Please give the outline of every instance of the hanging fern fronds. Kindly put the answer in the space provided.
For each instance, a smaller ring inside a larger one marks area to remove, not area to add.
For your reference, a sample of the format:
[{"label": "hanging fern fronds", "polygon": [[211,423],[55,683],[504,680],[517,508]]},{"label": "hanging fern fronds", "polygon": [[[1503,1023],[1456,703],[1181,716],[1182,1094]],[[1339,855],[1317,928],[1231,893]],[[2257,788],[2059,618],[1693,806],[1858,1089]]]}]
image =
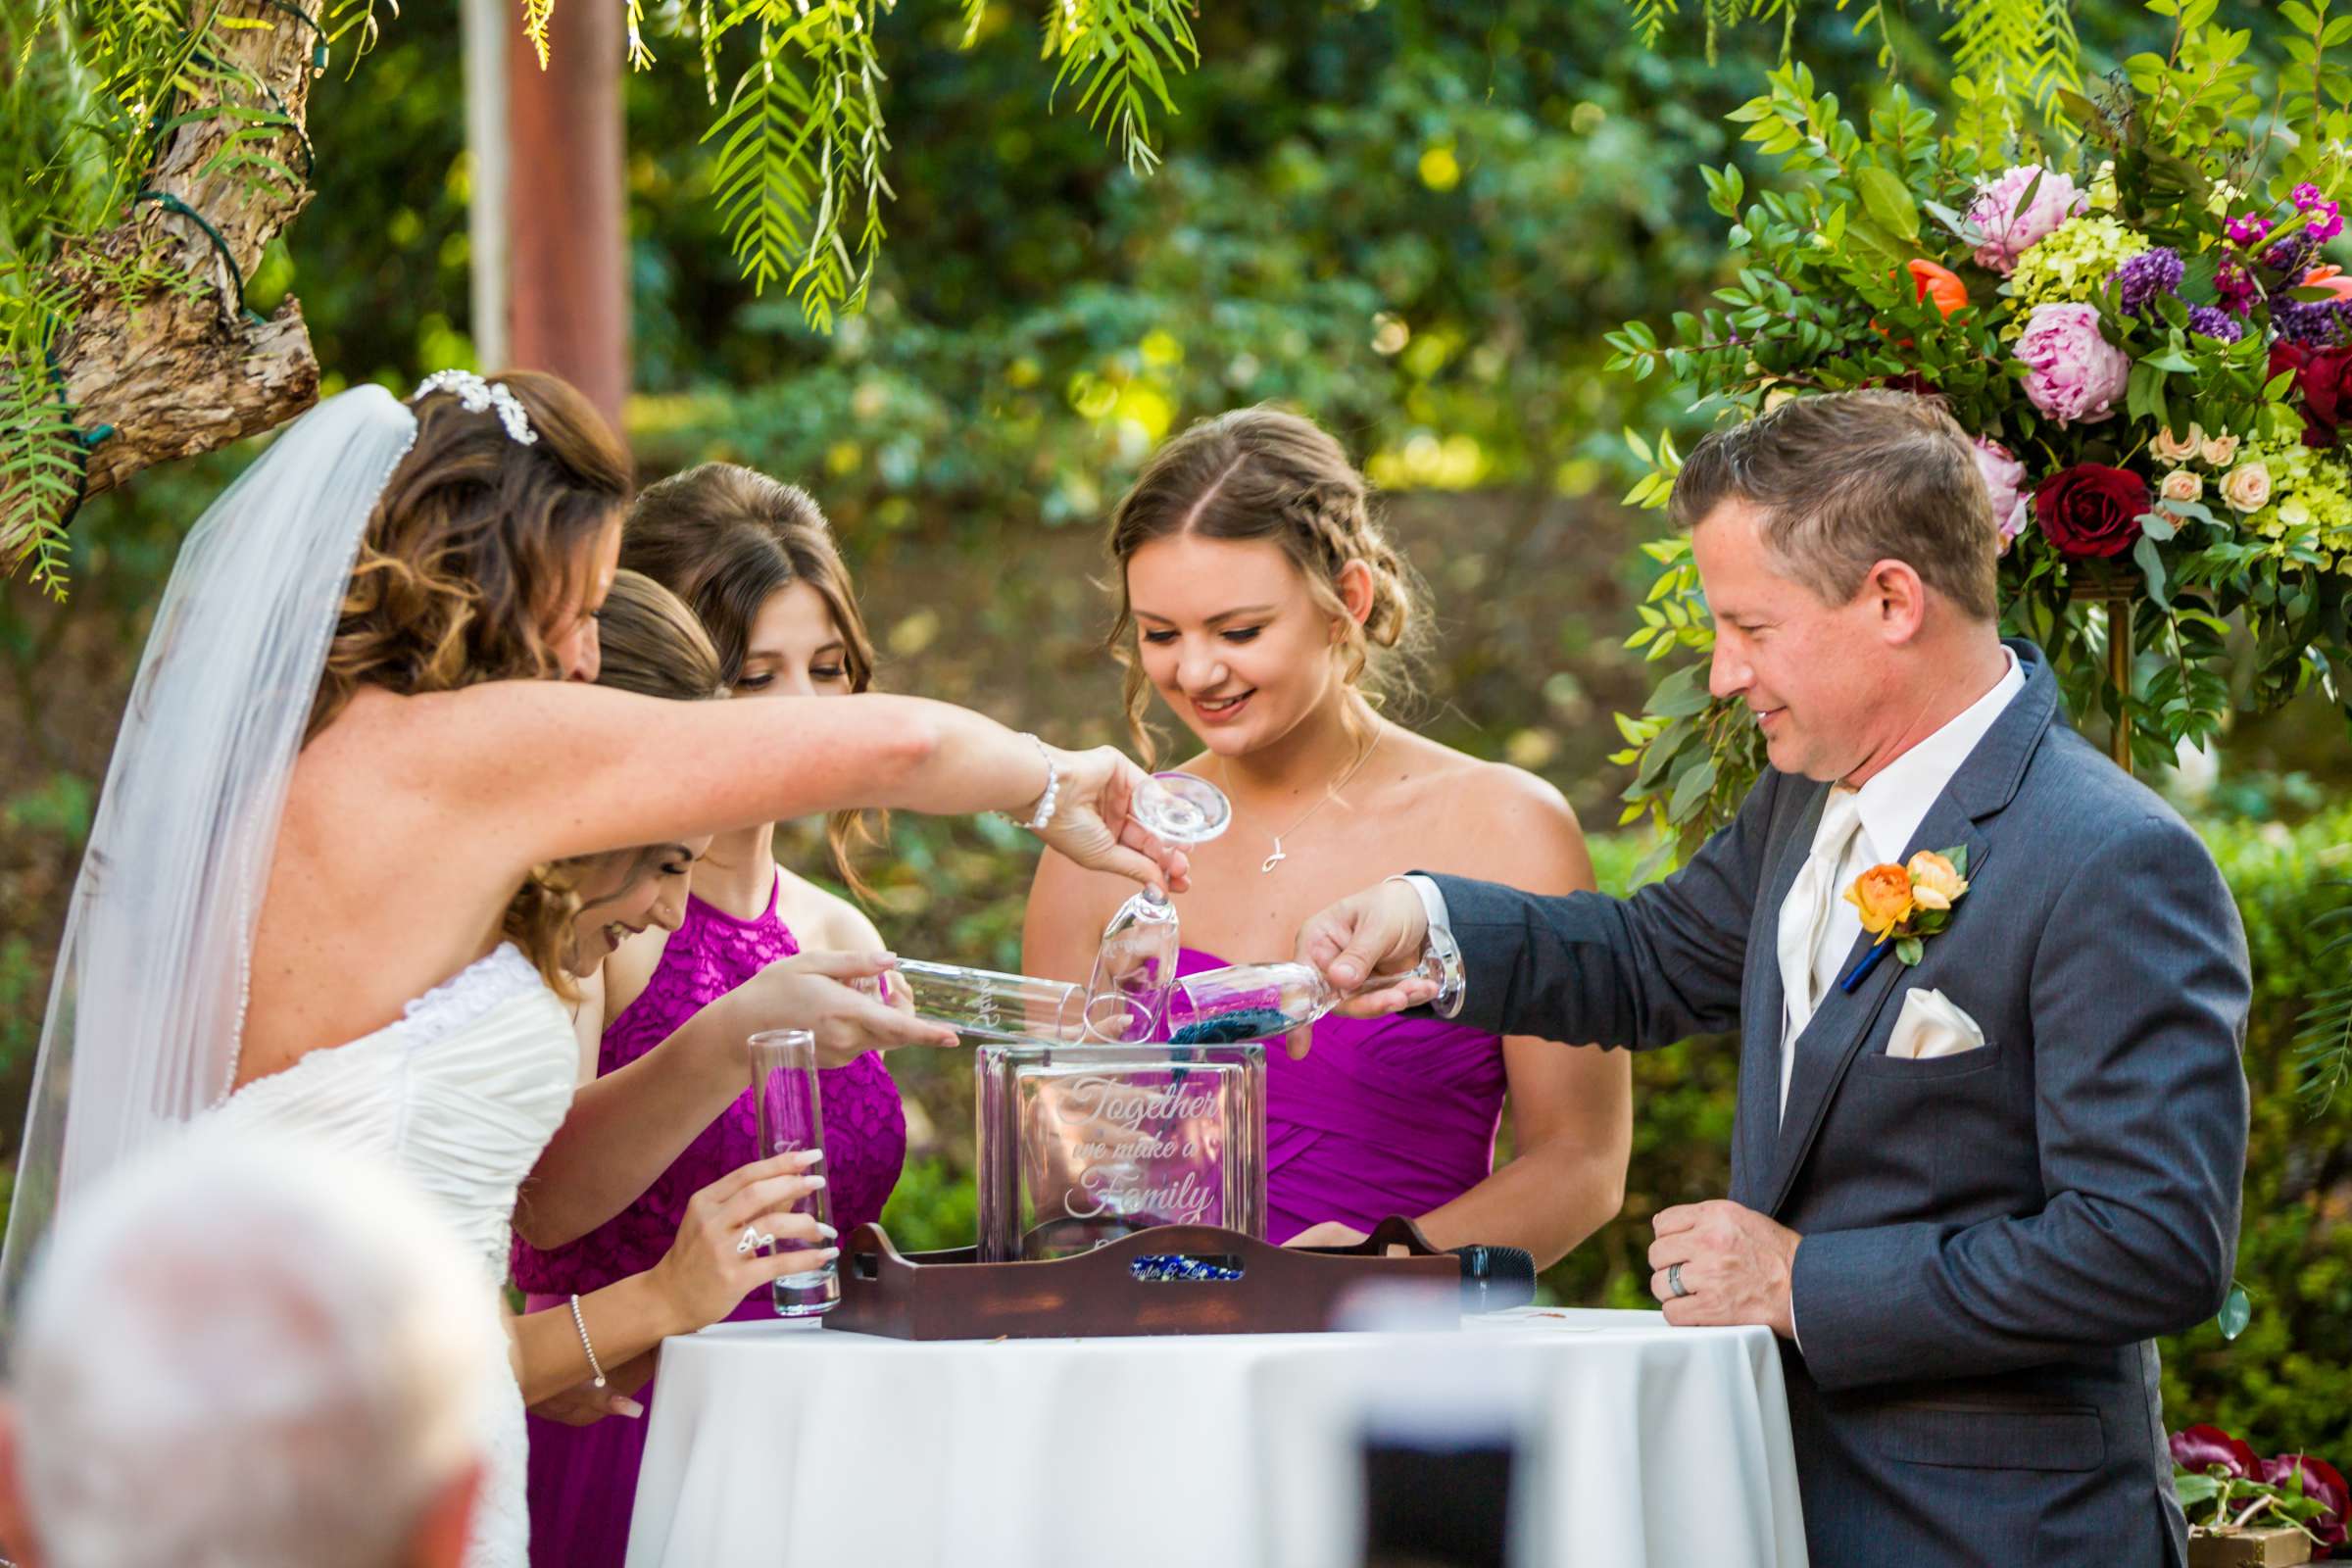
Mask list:
[{"label": "hanging fern fronds", "polygon": [[1076,107],[1092,125],[1104,126],[1133,173],[1148,174],[1159,162],[1150,119],[1153,105],[1170,117],[1178,113],[1167,87],[1167,76],[1199,64],[1199,50],[1182,0],[1057,0],[1048,17],[1042,58],[1059,60],[1050,103],[1070,82],[1081,86]]},{"label": "hanging fern fronds", "polygon": [[738,81],[723,112],[703,138],[718,144],[712,179],[720,217],[739,270],[758,291],[796,269],[799,237],[810,211],[817,171],[807,155],[808,98],[772,29],[760,27],[758,59]]},{"label": "hanging fern fronds", "polygon": [[2315,1116],[2327,1110],[2337,1093],[2352,1086],[2352,882],[2329,883],[2344,895],[2343,903],[2320,915],[2313,923],[2314,935],[2325,939],[2313,966],[2315,973],[2340,975],[2339,983],[2313,998],[2299,1022],[2294,1044],[2299,1075],[2299,1089]]},{"label": "hanging fern fronds", "polygon": [[650,69],[655,63],[655,58],[643,38],[644,5],[643,0],[626,0],[625,21],[627,47],[627,59],[630,69],[637,71]]},{"label": "hanging fern fronds", "polygon": [[1680,15],[1676,0],[1625,0],[1629,27],[1644,48],[1654,49],[1663,35],[1669,19]]},{"label": "hanging fern fronds", "polygon": [[1952,47],[1955,94],[1964,106],[1955,127],[1960,137],[1973,143],[1989,165],[2026,130],[2029,119],[2037,118],[2045,127],[2062,123],[2059,93],[2081,93],[2080,43],[2067,0],[1959,0],[1942,40]]},{"label": "hanging fern fronds", "polygon": [[705,139],[719,144],[713,182],[738,266],[758,291],[778,280],[797,295],[812,327],[828,331],[840,312],[861,310],[884,230],[882,203],[893,195],[882,167],[889,144],[878,98],[883,74],[873,47],[874,0],[811,0],[806,13],[775,18],[754,5],[740,9],[728,24],[749,20],[757,25],[758,55]]},{"label": "hanging fern fronds", "polygon": [[[1956,131],[1987,152],[2013,140],[2031,120],[2055,128],[2063,122],[2060,94],[2081,92],[2080,45],[2069,0],[1935,0],[1935,14],[1949,21],[1939,38],[1952,49],[1953,94],[1962,101]],[[1801,0],[1699,0],[1695,19],[1705,59],[1714,64],[1721,39],[1744,26],[1770,25],[1778,28],[1781,66],[1795,64],[1796,29]],[[1629,28],[1645,48],[1659,48],[1670,20],[1682,17],[1681,0],[1623,0]],[[1875,0],[1859,6],[1853,32],[1879,31],[1878,65],[1891,75],[1896,70],[1897,27],[1887,6],[1901,7],[1901,0]],[[1911,27],[1905,24],[1901,35],[1917,46]],[[1843,12],[1857,0],[1838,0],[1837,10]]]},{"label": "hanging fern fronds", "polygon": [[549,63],[549,28],[555,0],[523,0],[524,32],[535,51],[540,69],[546,70]]}]

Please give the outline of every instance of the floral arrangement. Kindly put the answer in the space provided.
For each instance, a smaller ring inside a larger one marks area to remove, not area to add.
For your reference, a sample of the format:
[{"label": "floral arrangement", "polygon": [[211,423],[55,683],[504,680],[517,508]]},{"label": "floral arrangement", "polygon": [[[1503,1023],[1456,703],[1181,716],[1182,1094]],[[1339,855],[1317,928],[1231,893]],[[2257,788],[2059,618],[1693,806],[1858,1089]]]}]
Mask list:
[{"label": "floral arrangement", "polygon": [[2249,1446],[2215,1425],[2195,1425],[2170,1436],[2177,1495],[2197,1529],[2214,1532],[2269,1526],[2298,1529],[2312,1541],[2314,1559],[2327,1559],[2347,1541],[2347,1520],[2352,1518],[2352,1493],[2341,1474],[2327,1461],[2309,1454],[2283,1454],[2261,1460]]},{"label": "floral arrangement", "polygon": [[1880,863],[1863,871],[1842,896],[1858,912],[1863,928],[1875,939],[1872,948],[1841,984],[1850,991],[1891,945],[1901,965],[1915,966],[1922,960],[1925,938],[1940,933],[1949,919],[1955,905],[1971,886],[1964,875],[1968,858],[1966,846],[1956,846],[1940,852],[1919,851],[1905,863]]},{"label": "floral arrangement", "polygon": [[[2352,276],[2327,259],[2352,192],[2343,46],[2352,39],[2352,8],[2331,18],[2326,0],[2282,0],[2283,53],[2270,93],[2245,32],[2213,25],[2214,0],[2151,0],[2174,32],[2168,52],[2139,54],[2091,95],[2059,93],[2046,136],[1990,146],[1948,132],[1897,88],[1857,126],[1800,64],[1772,73],[1768,91],[1731,116],[1791,180],[1750,196],[1738,166],[1705,172],[1712,207],[1727,220],[1740,270],[1705,311],[1678,314],[1670,344],[1639,321],[1610,336],[1613,368],[1667,375],[1737,418],[1810,393],[1886,386],[1940,400],[1971,434],[2001,534],[2004,629],[2033,638],[2051,657],[2076,716],[2105,714],[2121,760],[2152,764],[2219,733],[2232,706],[2271,707],[2316,685],[2340,702],[2352,633]],[[1761,743],[1743,716],[1709,702],[1696,664],[1670,674],[1642,717],[1620,719],[1637,773],[1625,821],[1649,813],[1690,843],[1734,810],[1760,763]],[[1712,644],[1684,540],[1650,547],[1665,567],[1633,640],[1656,658]],[[1671,440],[1630,440],[1650,468],[1627,499],[1663,506],[1679,462]]]}]

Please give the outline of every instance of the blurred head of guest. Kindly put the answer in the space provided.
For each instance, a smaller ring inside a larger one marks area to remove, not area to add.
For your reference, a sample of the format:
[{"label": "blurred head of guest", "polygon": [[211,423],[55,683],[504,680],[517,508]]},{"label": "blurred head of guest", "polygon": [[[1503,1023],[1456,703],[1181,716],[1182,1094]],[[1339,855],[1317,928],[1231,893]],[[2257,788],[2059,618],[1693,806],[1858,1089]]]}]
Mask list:
[{"label": "blurred head of guest", "polygon": [[479,1475],[485,1391],[502,1376],[503,1341],[485,1274],[418,1196],[394,1174],[309,1143],[213,1135],[201,1127],[117,1174],[57,1231],[28,1287],[0,1417],[0,1544],[23,1568],[161,1568],[168,1566],[416,1568],[461,1562]]}]

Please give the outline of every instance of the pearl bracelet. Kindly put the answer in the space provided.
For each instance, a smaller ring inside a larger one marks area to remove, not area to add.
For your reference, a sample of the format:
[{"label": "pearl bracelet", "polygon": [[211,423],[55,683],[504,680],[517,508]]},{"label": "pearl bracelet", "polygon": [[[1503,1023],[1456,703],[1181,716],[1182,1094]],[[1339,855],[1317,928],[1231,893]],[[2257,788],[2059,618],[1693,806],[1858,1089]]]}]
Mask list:
[{"label": "pearl bracelet", "polygon": [[570,1308],[580,1340],[594,1374],[593,1386],[599,1389],[607,1387],[608,1380],[595,1351],[586,1329],[578,1294],[570,1296]]},{"label": "pearl bracelet", "polygon": [[1058,795],[1063,779],[1051,749],[1036,735],[1024,732],[1022,737],[1036,746],[1048,768],[1048,784],[1036,810],[1030,819],[1019,824],[1032,833],[1042,833],[1053,821],[1056,810]]}]

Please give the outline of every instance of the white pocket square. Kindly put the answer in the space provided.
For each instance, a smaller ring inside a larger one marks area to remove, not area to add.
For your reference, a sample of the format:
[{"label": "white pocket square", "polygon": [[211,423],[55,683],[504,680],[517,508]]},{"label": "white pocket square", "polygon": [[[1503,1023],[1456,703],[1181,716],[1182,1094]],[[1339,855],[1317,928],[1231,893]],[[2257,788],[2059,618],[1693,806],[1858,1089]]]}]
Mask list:
[{"label": "white pocket square", "polygon": [[1918,989],[1908,992],[1886,1051],[1888,1056],[1922,1059],[1952,1055],[1984,1048],[1986,1039],[1976,1021],[1936,989]]}]

